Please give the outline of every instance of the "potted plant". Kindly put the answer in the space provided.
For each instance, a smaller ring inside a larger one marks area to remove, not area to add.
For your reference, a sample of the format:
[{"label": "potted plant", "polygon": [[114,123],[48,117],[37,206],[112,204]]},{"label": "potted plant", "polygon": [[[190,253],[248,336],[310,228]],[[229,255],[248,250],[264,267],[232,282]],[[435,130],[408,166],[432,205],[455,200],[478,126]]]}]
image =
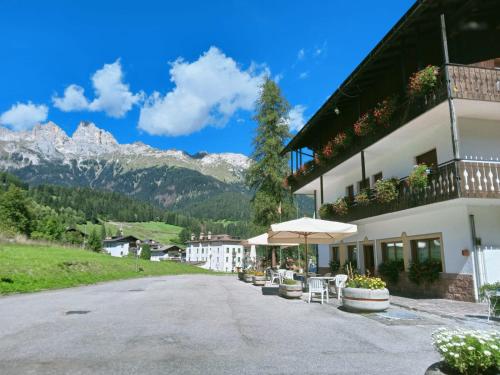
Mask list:
[{"label": "potted plant", "polygon": [[389,306],[389,292],[384,281],[379,278],[359,275],[349,279],[345,287],[342,291],[343,306],[346,310],[356,312],[376,312],[386,310]]},{"label": "potted plant", "polygon": [[396,189],[397,183],[395,179],[380,179],[375,184],[375,199],[380,203],[389,203],[395,200],[398,196],[397,187]]},{"label": "potted plant", "polygon": [[298,281],[290,279],[285,279],[279,286],[279,295],[285,298],[300,298],[302,295],[302,285],[300,281]]},{"label": "potted plant", "polygon": [[320,208],[319,213],[321,219],[327,220],[331,218],[334,214],[332,207],[332,204],[328,203],[324,203]]},{"label": "potted plant", "polygon": [[352,137],[349,133],[341,131],[332,140],[333,144],[339,148],[347,148],[351,145]]},{"label": "potted plant", "polygon": [[397,97],[391,96],[378,103],[373,110],[373,116],[376,124],[380,126],[386,127],[390,127],[390,123],[396,109]]},{"label": "potted plant", "polygon": [[369,113],[365,113],[354,123],[353,128],[355,134],[360,137],[365,136],[369,134],[373,131],[373,124],[374,122],[371,114]]},{"label": "potted plant", "polygon": [[442,361],[432,365],[426,371],[425,375],[454,374],[497,374],[500,367],[500,332],[492,330],[488,331],[465,329],[458,329],[440,328],[432,334],[432,341],[434,348],[441,354]]},{"label": "potted plant", "polygon": [[331,260],[329,263],[330,271],[334,274],[338,273],[338,272],[340,269],[340,262],[336,260]]},{"label": "potted plant", "polygon": [[246,271],[243,277],[243,281],[244,281],[248,283],[252,283],[253,281],[253,277],[255,273],[255,271],[251,270],[247,270],[249,271]]},{"label": "potted plant", "polygon": [[245,270],[244,272],[244,270],[240,270],[238,273],[238,279],[242,281],[244,281]]},{"label": "potted plant", "polygon": [[408,94],[410,98],[422,97],[431,94],[434,90],[438,83],[439,67],[431,65],[429,65],[421,70],[416,72],[410,77],[408,87]]},{"label": "potted plant", "polygon": [[339,216],[343,216],[347,214],[348,212],[348,207],[347,202],[345,198],[338,198],[335,202],[331,204],[331,208],[334,214],[338,215]]},{"label": "potted plant", "polygon": [[336,155],[336,149],[335,149],[333,141],[329,141],[323,148],[321,154],[322,158],[326,160],[328,160],[332,158]]},{"label": "potted plant", "polygon": [[411,188],[417,189],[421,190],[426,188],[428,183],[428,179],[429,169],[426,164],[418,164],[420,165],[415,165],[408,178],[408,183]]},{"label": "potted plant", "polygon": [[255,272],[253,276],[253,285],[258,286],[264,286],[266,282],[266,278],[264,272]]},{"label": "potted plant", "polygon": [[370,203],[370,199],[367,191],[365,190],[363,190],[354,196],[354,201],[357,205],[364,206],[368,205]]}]

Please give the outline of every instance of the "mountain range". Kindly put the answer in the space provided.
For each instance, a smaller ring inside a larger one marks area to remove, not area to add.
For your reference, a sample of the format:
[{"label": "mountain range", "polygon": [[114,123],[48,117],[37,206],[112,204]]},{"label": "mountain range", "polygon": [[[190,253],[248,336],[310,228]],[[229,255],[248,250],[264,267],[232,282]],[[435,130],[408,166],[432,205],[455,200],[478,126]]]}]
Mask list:
[{"label": "mountain range", "polygon": [[[111,133],[99,128],[91,122],[81,122],[74,133],[69,137],[59,126],[52,122],[41,125],[36,125],[31,131],[17,132],[0,126],[0,169],[11,172],[32,185],[49,184],[68,186],[82,186],[105,190],[120,192],[139,199],[152,202],[160,206],[184,211],[195,216],[216,219],[232,219],[236,220],[248,218],[248,205],[250,194],[243,183],[245,172],[250,164],[250,159],[243,154],[225,153],[212,154],[203,152],[193,155],[177,150],[160,150],[139,142],[128,144],[119,144]],[[220,206],[221,210],[214,210],[213,204]]]}]

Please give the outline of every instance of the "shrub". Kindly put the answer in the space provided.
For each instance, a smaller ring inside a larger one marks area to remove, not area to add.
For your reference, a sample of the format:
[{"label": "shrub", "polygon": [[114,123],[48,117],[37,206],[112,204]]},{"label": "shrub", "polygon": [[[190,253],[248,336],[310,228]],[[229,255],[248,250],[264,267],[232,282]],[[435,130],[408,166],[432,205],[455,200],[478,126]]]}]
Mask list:
[{"label": "shrub", "polygon": [[333,213],[339,215],[339,216],[343,216],[347,214],[348,212],[348,206],[345,198],[338,198],[335,202],[331,204],[331,206]]},{"label": "shrub", "polygon": [[414,166],[414,167],[408,178],[408,183],[410,187],[418,189],[423,189],[427,187],[428,181],[428,166],[425,164],[421,164]]},{"label": "shrub", "polygon": [[332,273],[335,273],[339,271],[340,269],[340,262],[335,260],[331,260],[329,263],[329,266]]},{"label": "shrub", "polygon": [[359,192],[354,198],[355,203],[358,205],[364,206],[369,204],[370,203],[370,199],[367,191],[366,190],[362,190],[364,191]]},{"label": "shrub", "polygon": [[439,67],[430,65],[427,66],[427,67],[413,74],[410,78],[408,86],[408,94],[411,98],[423,96],[429,94],[434,90],[438,83]]},{"label": "shrub", "polygon": [[497,331],[488,331],[457,329],[451,329],[441,328],[433,333],[433,346],[440,354],[444,362],[447,366],[461,374],[485,374],[489,373],[494,374],[500,367],[500,333]]},{"label": "shrub", "polygon": [[375,290],[376,289],[383,289],[386,287],[386,283],[381,279],[376,277],[372,277],[360,275],[358,275],[351,279],[347,282],[346,286],[350,288],[362,288]]},{"label": "shrub", "polygon": [[375,198],[378,202],[383,203],[389,203],[395,200],[398,196],[397,188],[397,183],[395,179],[380,179],[375,184]]},{"label": "shrub", "polygon": [[428,259],[422,262],[411,262],[409,272],[408,278],[414,283],[418,285],[424,282],[428,283],[432,283],[439,279],[439,274],[442,270],[442,266],[441,261],[437,260]]},{"label": "shrub", "polygon": [[[486,292],[489,291],[493,291],[500,290],[500,282],[496,282],[496,283],[489,284],[485,284],[481,287],[479,291],[480,297],[483,301],[486,297]],[[500,297],[494,296],[492,296],[492,302],[496,301],[496,304],[494,314],[496,316],[500,315]]]},{"label": "shrub", "polygon": [[296,285],[297,283],[297,281],[292,279],[284,279],[282,283],[282,284],[289,285]]},{"label": "shrub", "polygon": [[404,269],[404,264],[403,260],[391,260],[382,263],[379,265],[378,270],[379,274],[392,283],[395,284],[399,281],[399,275]]},{"label": "shrub", "polygon": [[354,124],[353,127],[354,133],[358,136],[365,136],[369,134],[373,131],[373,120],[372,116],[368,113],[364,113]]},{"label": "shrub", "polygon": [[143,244],[141,247],[140,257],[141,259],[150,260],[151,256],[151,249],[149,244]]}]

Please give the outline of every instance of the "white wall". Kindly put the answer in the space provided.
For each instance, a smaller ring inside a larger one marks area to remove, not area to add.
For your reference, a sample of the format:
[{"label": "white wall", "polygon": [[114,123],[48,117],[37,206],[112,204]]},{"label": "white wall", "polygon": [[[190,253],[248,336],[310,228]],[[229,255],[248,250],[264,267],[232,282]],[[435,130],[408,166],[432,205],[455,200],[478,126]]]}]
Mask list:
[{"label": "white wall", "polygon": [[492,157],[495,160],[500,157],[500,121],[483,120],[466,118],[460,118],[457,120],[460,143],[460,152],[462,158],[469,157],[477,158],[482,158],[489,161]]},{"label": "white wall", "polygon": [[114,245],[104,247],[104,250],[110,254],[111,255],[117,257],[127,256],[129,252],[129,244],[127,243],[122,243],[118,244],[112,244]]}]

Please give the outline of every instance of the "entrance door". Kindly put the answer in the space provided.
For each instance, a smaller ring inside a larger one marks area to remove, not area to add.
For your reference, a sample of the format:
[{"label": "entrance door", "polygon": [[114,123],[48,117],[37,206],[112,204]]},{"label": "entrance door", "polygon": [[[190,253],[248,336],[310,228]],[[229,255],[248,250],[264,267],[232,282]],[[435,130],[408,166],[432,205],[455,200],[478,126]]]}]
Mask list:
[{"label": "entrance door", "polygon": [[368,270],[370,276],[373,276],[375,272],[374,250],[374,249],[373,245],[363,245],[364,264],[365,270],[365,274]]}]

